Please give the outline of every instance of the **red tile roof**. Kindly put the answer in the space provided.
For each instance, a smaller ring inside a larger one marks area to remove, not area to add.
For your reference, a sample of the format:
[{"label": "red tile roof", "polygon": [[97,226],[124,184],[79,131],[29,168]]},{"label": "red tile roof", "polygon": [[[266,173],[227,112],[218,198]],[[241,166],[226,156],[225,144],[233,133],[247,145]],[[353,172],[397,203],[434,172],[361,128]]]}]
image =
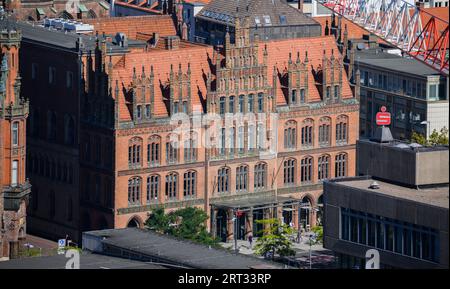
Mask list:
[{"label": "red tile roof", "polygon": [[[139,77],[143,65],[148,78],[150,66],[153,66],[155,78],[155,104],[154,111],[155,115],[163,117],[169,115],[163,99],[169,95],[163,95],[163,87],[168,84],[171,64],[176,74],[180,63],[183,74],[187,72],[187,64],[190,63],[191,73],[191,93],[193,106],[200,105],[206,96],[206,77],[211,71],[210,63],[215,63],[213,46],[199,45],[181,41],[179,50],[167,50],[159,48],[155,48],[148,51],[132,51],[116,62],[113,71],[113,84],[117,78],[120,84],[121,106],[120,119],[125,120],[131,120],[130,110],[126,109],[126,102],[122,87],[129,89],[132,81],[134,66]],[[268,81],[272,86],[273,67],[276,66],[279,72],[283,72],[287,66],[290,52],[294,62],[297,56],[297,52],[300,52],[300,58],[303,63],[305,51],[308,51],[309,67],[309,90],[309,100],[313,102],[321,99],[313,73],[313,68],[316,72],[322,63],[323,50],[329,59],[332,49],[336,58],[340,55],[333,36],[321,37],[292,39],[261,42],[259,46],[259,60],[262,64],[265,43],[267,45],[268,57]],[[349,98],[353,96],[344,69],[343,71],[342,98]],[[281,88],[280,82],[277,77],[277,104],[282,105],[287,103]]]},{"label": "red tile roof", "polygon": [[119,32],[125,33],[129,39],[136,39],[138,33],[152,34],[153,32],[157,32],[161,37],[176,35],[176,30],[172,18],[168,15],[151,15],[147,16],[138,16],[116,17],[107,18],[85,19],[82,22],[94,25],[94,30],[100,34],[104,32],[105,34],[114,35]]},{"label": "red tile roof", "polygon": [[447,26],[448,28],[449,16],[449,12],[448,7],[435,7],[433,8],[425,8],[421,10],[426,13],[421,13],[422,17],[422,24],[424,27],[429,20],[432,16],[433,16],[437,18],[435,23],[438,31],[439,32],[443,31]]}]

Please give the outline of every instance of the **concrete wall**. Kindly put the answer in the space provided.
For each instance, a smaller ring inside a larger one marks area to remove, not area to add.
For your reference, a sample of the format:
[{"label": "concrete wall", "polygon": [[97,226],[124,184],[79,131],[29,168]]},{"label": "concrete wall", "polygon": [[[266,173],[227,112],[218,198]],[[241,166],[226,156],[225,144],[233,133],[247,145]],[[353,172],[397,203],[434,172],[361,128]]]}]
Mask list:
[{"label": "concrete wall", "polygon": [[434,151],[423,153],[418,153],[416,163],[416,185],[423,185],[435,183],[439,184],[442,183],[449,183],[449,150],[441,150],[439,151]]},{"label": "concrete wall", "polygon": [[340,223],[340,208],[343,207],[373,214],[428,227],[433,228],[439,231],[440,245],[440,249],[439,264],[434,263],[378,249],[380,253],[380,257],[381,263],[395,267],[416,269],[423,268],[448,268],[449,264],[448,262],[449,256],[448,246],[449,210],[444,208],[440,208],[410,201],[387,196],[364,190],[355,189],[344,186],[338,183],[324,182],[324,247],[339,253],[345,254],[361,258],[365,258],[365,253],[370,247],[339,239]]},{"label": "concrete wall", "polygon": [[416,152],[409,148],[403,149],[367,141],[357,141],[357,175],[367,175],[407,185],[413,186],[448,183],[449,179],[448,175],[449,171],[448,159],[449,155],[448,149],[436,150],[431,149],[426,151]]}]

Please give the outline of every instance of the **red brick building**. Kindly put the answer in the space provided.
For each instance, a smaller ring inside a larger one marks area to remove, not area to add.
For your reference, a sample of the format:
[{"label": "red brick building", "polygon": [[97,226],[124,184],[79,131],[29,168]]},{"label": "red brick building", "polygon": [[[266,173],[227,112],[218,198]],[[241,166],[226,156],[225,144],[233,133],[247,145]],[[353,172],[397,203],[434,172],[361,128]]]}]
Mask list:
[{"label": "red brick building", "polygon": [[[47,82],[48,68],[62,62],[65,66],[57,67],[56,87],[64,86],[67,80],[63,75],[74,70],[74,96],[66,98],[61,87],[61,93],[50,96],[30,91],[32,108],[48,104],[57,99],[52,108],[60,116],[72,109],[77,129],[74,151],[79,154],[79,164],[75,163],[74,184],[60,189],[62,193],[55,191],[56,201],[49,202],[57,213],[64,214],[68,204],[63,195],[74,196],[72,206],[79,216],[72,220],[75,231],[113,227],[142,226],[153,208],[163,205],[167,210],[196,205],[212,216],[208,224],[212,232],[224,239],[233,237],[232,217],[238,215],[237,235],[240,239],[259,230],[252,225],[254,220],[269,216],[278,217],[295,226],[300,222],[307,228],[315,225],[321,212],[322,179],[355,175],[355,143],[358,136],[358,89],[353,93],[342,65],[340,53],[332,36],[271,41],[250,40],[248,21],[236,22],[236,40],[232,43],[228,37],[223,48],[186,42],[173,35],[161,36],[157,33],[140,33],[140,42],[109,30],[95,38],[78,37],[53,31],[41,32],[41,39],[47,39],[46,33],[53,33],[50,42],[59,36],[66,47],[56,47],[44,57],[30,61],[31,55],[24,52],[24,82],[30,81],[32,62],[44,69],[41,82]],[[58,218],[48,219],[47,195],[51,188],[39,189],[38,198],[44,200],[32,218],[38,232],[56,226]],[[49,149],[50,140],[41,137],[41,145],[30,147],[30,156],[44,149],[49,158],[58,153],[59,148]],[[24,42],[30,50],[41,45],[33,40],[34,28],[29,27],[30,31]],[[182,129],[174,118],[185,112],[182,124],[192,124]],[[40,113],[41,130],[48,131],[45,114]],[[30,176],[37,186],[49,182],[39,181],[40,177]],[[227,120],[229,115],[243,114],[243,118]],[[216,123],[198,121],[215,116]],[[55,236],[61,236],[65,228],[54,231]],[[38,223],[39,214],[47,223]],[[79,105],[67,103],[75,100],[79,101]],[[55,61],[56,57],[66,61]]]},{"label": "red brick building", "polygon": [[21,37],[21,32],[12,24],[3,20],[0,24],[0,42],[1,58],[0,81],[0,260],[5,257],[15,258],[18,254],[19,240],[25,238],[27,225],[26,218],[26,208],[31,187],[25,176],[26,150],[26,121],[28,114],[28,101],[23,98],[20,93],[21,85],[21,78],[19,74],[19,52]]},{"label": "red brick building", "polygon": [[104,17],[109,17],[109,11],[110,7],[107,1],[101,0],[2,0],[2,5],[7,12],[11,13],[13,17],[21,20],[38,21],[47,18],[81,19]]}]

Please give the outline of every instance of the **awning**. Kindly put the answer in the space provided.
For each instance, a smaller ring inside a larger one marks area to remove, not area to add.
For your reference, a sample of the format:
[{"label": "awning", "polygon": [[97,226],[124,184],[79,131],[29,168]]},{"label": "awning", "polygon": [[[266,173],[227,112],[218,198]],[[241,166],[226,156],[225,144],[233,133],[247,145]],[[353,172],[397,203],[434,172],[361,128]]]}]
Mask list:
[{"label": "awning", "polygon": [[41,8],[36,8],[37,14],[38,15],[40,16],[45,15],[45,11]]},{"label": "awning", "polygon": [[78,4],[79,12],[81,13],[85,12],[88,12],[88,10],[84,4]]}]

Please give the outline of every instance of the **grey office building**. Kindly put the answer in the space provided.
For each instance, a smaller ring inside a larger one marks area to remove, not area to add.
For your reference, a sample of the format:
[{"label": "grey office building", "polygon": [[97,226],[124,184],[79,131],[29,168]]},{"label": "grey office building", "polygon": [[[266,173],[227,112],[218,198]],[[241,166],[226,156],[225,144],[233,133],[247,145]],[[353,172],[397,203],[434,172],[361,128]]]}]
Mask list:
[{"label": "grey office building", "polygon": [[435,70],[415,59],[398,56],[399,50],[377,47],[368,48],[360,44],[355,44],[354,61],[354,68],[360,70],[360,137],[371,137],[376,127],[375,119],[376,113],[380,111],[381,106],[386,106],[388,111],[392,113],[392,124],[390,128],[395,139],[410,140],[413,132],[417,132],[428,137],[434,130],[439,131],[444,127],[449,128],[449,112],[448,77],[442,76]]},{"label": "grey office building", "polygon": [[335,252],[338,268],[365,268],[365,255],[368,249],[377,249],[380,254],[380,268],[424,269],[449,267],[448,235],[449,223],[449,177],[448,146],[438,147],[423,147],[413,144],[379,138],[378,140],[360,140],[357,144],[357,167],[358,177],[337,179],[324,182],[324,247]]}]

